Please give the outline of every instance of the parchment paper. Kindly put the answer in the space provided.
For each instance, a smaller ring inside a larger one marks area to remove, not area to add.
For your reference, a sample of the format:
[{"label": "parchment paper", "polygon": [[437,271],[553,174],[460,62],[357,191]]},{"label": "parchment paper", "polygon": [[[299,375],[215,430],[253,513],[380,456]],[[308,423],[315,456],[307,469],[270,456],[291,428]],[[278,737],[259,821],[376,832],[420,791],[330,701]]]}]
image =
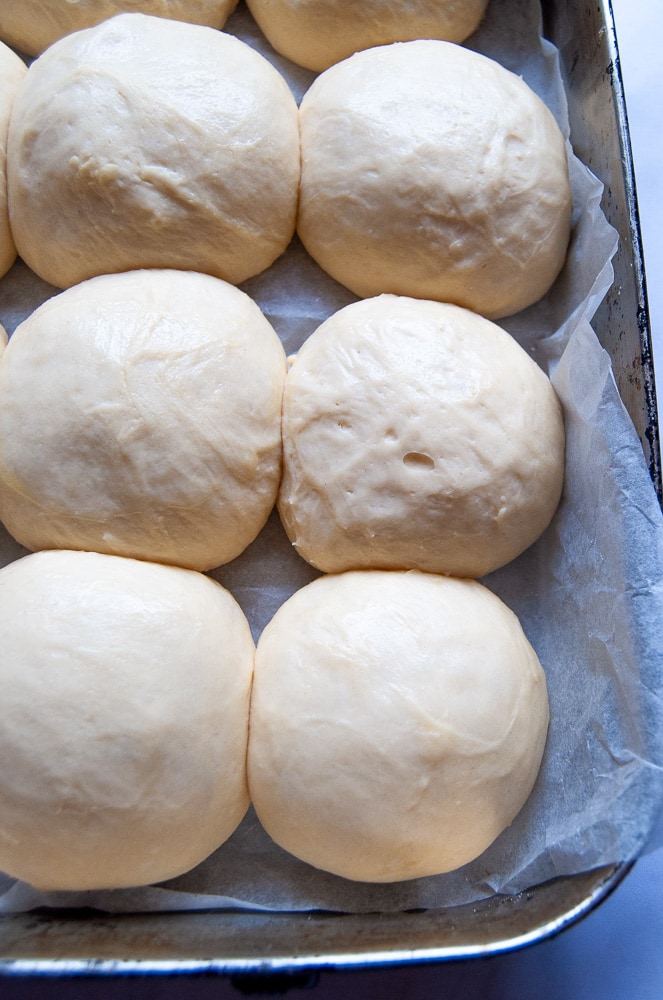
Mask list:
[{"label": "parchment paper", "polygon": [[[611,259],[618,239],[598,208],[602,185],[571,155],[575,208],[573,237],[566,268],[550,294],[536,306],[502,323],[550,374],[564,405],[567,434],[567,471],[563,502],[548,532],[519,559],[483,580],[517,613],[546,670],[551,706],[551,727],[541,772],[532,796],[516,820],[480,858],[452,874],[392,885],[360,885],[314,870],[273,845],[251,811],[229,842],[193,871],[158,887],[95,893],[40,893],[0,875],[0,912],[20,911],[38,905],[93,906],[113,912],[233,907],[375,911],[456,905],[499,892],[515,892],[547,879],[631,859],[663,843],[660,815],[663,791],[663,522],[637,437],[617,391],[608,359],[588,323],[612,282]],[[257,300],[291,352],[331,313],[355,298],[322,273],[296,241],[271,269],[242,286]],[[554,48],[540,38],[540,7],[534,0],[492,0],[486,21],[468,44],[519,72],[546,101],[568,135],[566,102]],[[318,574],[292,552],[275,513],[258,539],[241,558],[211,574],[231,590],[247,613],[256,638],[283,600]],[[0,285],[0,319],[9,331],[40,302],[56,292],[18,263]],[[226,27],[260,49],[286,76],[299,100],[314,77],[272,53],[242,5]],[[0,538],[0,563],[17,557],[25,551],[5,535]]]}]

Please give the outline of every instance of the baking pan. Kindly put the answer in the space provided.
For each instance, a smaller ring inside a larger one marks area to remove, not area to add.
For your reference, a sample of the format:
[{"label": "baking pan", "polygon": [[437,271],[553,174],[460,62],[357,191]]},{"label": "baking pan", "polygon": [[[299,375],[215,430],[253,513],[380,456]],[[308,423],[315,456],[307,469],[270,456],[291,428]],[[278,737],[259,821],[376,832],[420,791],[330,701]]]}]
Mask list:
[{"label": "baking pan", "polygon": [[604,183],[603,212],[619,234],[619,246],[613,261],[615,275],[612,287],[596,314],[592,324],[600,342],[610,355],[619,391],[641,440],[654,485],[661,500],[661,457],[642,246],[632,157],[615,27],[610,0],[592,3],[575,3],[571,0],[542,0],[545,35],[559,47],[569,103],[572,143],[577,154]]},{"label": "baking pan", "polygon": [[[231,973],[271,973],[318,968],[343,968],[447,960],[497,954],[539,941],[571,925],[601,902],[627,873],[635,858],[627,857],[616,864],[549,881],[513,895],[495,895],[468,905],[394,913],[256,912],[236,910],[109,915],[90,910],[44,910],[0,917],[0,973],[7,975],[91,975]],[[609,1],[543,0],[544,34],[558,47],[568,96],[572,143],[577,154],[604,183],[603,211],[619,235],[612,288],[594,317],[592,325],[612,361],[619,392],[636,429],[657,495],[661,502],[661,468],[654,381],[641,242],[628,131],[612,12]]]}]

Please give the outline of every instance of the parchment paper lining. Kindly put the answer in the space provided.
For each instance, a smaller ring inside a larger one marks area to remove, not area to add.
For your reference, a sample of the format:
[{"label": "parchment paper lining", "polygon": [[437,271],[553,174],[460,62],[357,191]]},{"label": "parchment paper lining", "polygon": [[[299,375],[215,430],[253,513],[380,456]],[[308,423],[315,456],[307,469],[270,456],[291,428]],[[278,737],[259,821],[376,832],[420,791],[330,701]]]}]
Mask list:
[{"label": "parchment paper lining", "polygon": [[[562,504],[548,532],[519,559],[484,580],[517,613],[546,670],[551,704],[551,727],[542,769],[532,796],[513,824],[479,859],[452,874],[391,885],[360,885],[314,870],[273,845],[251,811],[231,839],[195,870],[161,886],[99,893],[39,893],[0,874],[0,912],[17,912],[36,906],[92,906],[116,912],[248,907],[254,909],[374,911],[448,906],[475,901],[494,892],[516,892],[548,879],[630,859],[663,843],[659,814],[663,797],[663,538],[661,514],[635,431],[619,397],[609,363],[589,324],[612,281],[611,259],[618,239],[600,211],[601,185],[569,150],[575,205],[573,238],[565,270],[549,295],[537,305],[502,323],[550,374],[564,405],[567,431],[567,476]],[[355,297],[323,274],[295,240],[285,255],[268,271],[242,286],[257,300],[291,352],[331,313]],[[521,74],[549,105],[568,136],[566,101],[555,49],[541,37],[539,5],[528,0],[492,0],[485,23],[467,44]],[[231,590],[249,617],[255,638],[285,598],[317,575],[292,550],[274,514],[262,534],[241,558],[211,574]],[[0,285],[0,319],[9,331],[55,290],[41,282],[19,262]],[[259,49],[284,73],[299,100],[314,77],[271,52],[243,5],[225,27]],[[0,563],[6,563],[25,552],[4,533],[0,538]]]}]

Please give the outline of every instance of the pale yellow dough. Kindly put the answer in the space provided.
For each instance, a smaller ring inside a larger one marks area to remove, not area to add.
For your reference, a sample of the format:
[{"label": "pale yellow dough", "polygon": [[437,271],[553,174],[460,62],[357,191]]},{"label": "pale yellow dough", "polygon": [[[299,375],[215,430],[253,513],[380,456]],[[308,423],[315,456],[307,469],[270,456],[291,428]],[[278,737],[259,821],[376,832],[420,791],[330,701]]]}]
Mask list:
[{"label": "pale yellow dough", "polygon": [[387,295],[346,306],[321,325],[303,346],[287,374],[283,410],[284,471],[278,506],[285,529],[300,555],[327,573],[359,568],[414,569],[478,578],[511,560],[533,543],[548,525],[558,505],[564,478],[565,435],[561,407],[549,379],[513,338],[492,322],[452,305]]},{"label": "pale yellow dough", "polygon": [[11,533],[28,549],[79,548],[168,562],[204,571],[234,558],[257,536],[274,505],[281,473],[281,404],[286,368],[284,347],[255,303],[242,291],[216,278],[191,272],[149,270],[97,277],[51,298],[17,328],[0,360],[0,516]]},{"label": "pale yellow dough", "polygon": [[27,71],[25,63],[10,49],[0,42],[0,277],[4,276],[16,259],[16,249],[10,228],[8,208],[7,181],[7,145],[10,117],[16,93]]},{"label": "pale yellow dough", "polygon": [[274,48],[289,59],[311,70],[320,71],[360,50],[387,43],[425,38],[462,42],[479,27],[489,0],[388,0],[247,0],[247,4],[256,21]]},{"label": "pale yellow dough", "polygon": [[514,614],[494,595],[478,583],[416,573],[361,572],[322,577],[295,594],[277,613],[259,639],[251,704],[248,770],[250,796],[265,830],[283,848],[312,865],[356,881],[383,882],[416,878],[448,871],[475,859],[512,822],[531,792],[542,758],[549,720],[545,675]]},{"label": "pale yellow dough", "polygon": [[297,105],[285,79],[257,52],[237,38],[211,28],[137,14],[125,14],[59,40],[31,65],[14,105],[8,145],[8,183],[11,225],[19,254],[42,279],[63,288],[98,274],[144,267],[172,267],[209,273],[236,284],[265,269],[285,250],[294,232],[300,165]]},{"label": "pale yellow dough", "polygon": [[453,302],[493,319],[512,314],[540,299],[552,285],[564,263],[569,238],[572,203],[565,141],[550,111],[522,79],[490,59],[453,43],[423,39],[364,50],[325,71],[312,85],[301,103],[302,178],[298,230],[306,249],[327,272],[362,298],[385,292]]},{"label": "pale yellow dough", "polygon": [[43,890],[79,890],[136,886],[173,877],[197,865],[233,833],[248,807],[245,760],[254,647],[247,621],[231,595],[212,580],[191,571],[91,553],[47,552],[27,556],[0,571],[0,685],[3,695],[0,723],[0,869]]},{"label": "pale yellow dough", "polygon": [[223,27],[228,17],[237,4],[237,0],[0,0],[0,38],[29,55],[37,55],[61,37],[78,30],[93,26],[114,15],[124,12],[136,12],[219,28]]}]

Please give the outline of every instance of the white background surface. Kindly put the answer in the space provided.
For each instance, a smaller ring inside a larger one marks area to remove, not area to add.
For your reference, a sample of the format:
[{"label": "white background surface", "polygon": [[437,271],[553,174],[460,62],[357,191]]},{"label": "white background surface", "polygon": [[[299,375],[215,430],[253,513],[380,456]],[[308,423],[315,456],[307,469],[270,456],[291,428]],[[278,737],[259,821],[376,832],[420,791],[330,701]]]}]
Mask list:
[{"label": "white background surface", "polygon": [[663,69],[661,61],[661,31],[663,27],[663,0],[612,0],[626,96],[640,210],[654,347],[654,358],[660,397],[663,393],[663,240],[661,234],[663,230],[661,159],[663,152]]},{"label": "white background surface", "polygon": [[[641,860],[619,889],[590,916],[555,939],[514,954],[478,962],[365,973],[324,973],[313,991],[293,989],[288,997],[317,1000],[341,996],[405,1000],[442,998],[494,1000],[659,1000],[663,997],[663,849]],[[663,151],[663,61],[660,50],[663,27],[663,0],[612,0],[616,23],[635,163],[649,296],[654,355],[660,401],[663,410],[663,253],[661,197],[661,155]],[[89,981],[63,983],[0,981],[0,999],[53,997],[100,998],[121,996],[125,1000],[134,998],[237,997],[241,995],[227,982],[199,980],[193,982],[125,981],[122,985]]]}]

